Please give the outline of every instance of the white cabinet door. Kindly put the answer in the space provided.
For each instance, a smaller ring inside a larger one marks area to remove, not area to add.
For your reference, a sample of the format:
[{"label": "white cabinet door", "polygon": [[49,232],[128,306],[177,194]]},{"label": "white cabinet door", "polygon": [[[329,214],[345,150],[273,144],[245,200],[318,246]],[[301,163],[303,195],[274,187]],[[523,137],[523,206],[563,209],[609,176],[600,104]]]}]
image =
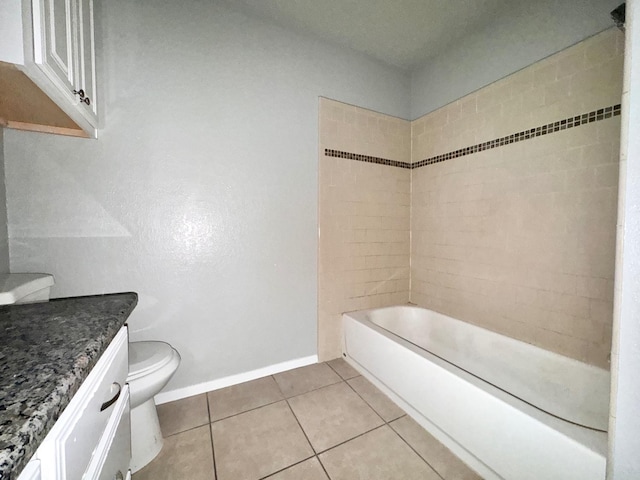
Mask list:
[{"label": "white cabinet door", "polygon": [[[41,463],[43,480],[77,480],[82,478],[83,474],[91,463],[106,427],[114,422],[118,423],[123,416],[122,412],[127,412],[124,422],[129,425],[129,409],[128,386],[125,382],[128,372],[128,336],[126,326],[122,328],[107,348],[39,447],[37,454]],[[114,410],[119,412],[115,421]]]},{"label": "white cabinet door", "polygon": [[98,475],[94,477],[88,477],[100,480],[125,480],[128,472],[131,459],[131,432],[128,385],[127,384],[126,401],[122,408],[114,412],[114,418],[118,418],[117,426],[113,432],[108,427],[105,432],[105,436],[112,437],[101,443],[99,447],[105,449],[106,457]]},{"label": "white cabinet door", "polygon": [[33,0],[34,50],[34,59],[49,79],[62,91],[72,98],[76,83],[75,74],[75,40],[74,4],[73,0]]},{"label": "white cabinet door", "polygon": [[78,72],[75,90],[82,90],[85,95],[81,102],[83,108],[83,112],[93,120],[95,126],[97,123],[96,79],[95,64],[95,46],[94,23],[94,0],[77,0],[78,30]]},{"label": "white cabinet door", "polygon": [[28,76],[84,130],[95,138],[98,124],[96,65],[95,56],[94,0],[23,0],[31,4],[33,21],[33,62],[26,65],[25,70]]},{"label": "white cabinet door", "polygon": [[36,459],[31,459],[18,478],[18,480],[41,480],[40,469],[40,462]]}]

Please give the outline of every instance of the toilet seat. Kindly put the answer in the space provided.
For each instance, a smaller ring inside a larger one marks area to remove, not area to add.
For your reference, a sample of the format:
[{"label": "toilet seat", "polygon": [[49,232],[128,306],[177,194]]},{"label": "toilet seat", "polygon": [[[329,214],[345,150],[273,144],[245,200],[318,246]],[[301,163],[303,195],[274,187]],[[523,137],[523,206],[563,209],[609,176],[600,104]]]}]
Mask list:
[{"label": "toilet seat", "polygon": [[136,380],[164,367],[167,364],[172,361],[173,353],[173,348],[167,343],[156,341],[144,341],[142,342],[132,342],[129,346],[129,370],[128,381]]}]

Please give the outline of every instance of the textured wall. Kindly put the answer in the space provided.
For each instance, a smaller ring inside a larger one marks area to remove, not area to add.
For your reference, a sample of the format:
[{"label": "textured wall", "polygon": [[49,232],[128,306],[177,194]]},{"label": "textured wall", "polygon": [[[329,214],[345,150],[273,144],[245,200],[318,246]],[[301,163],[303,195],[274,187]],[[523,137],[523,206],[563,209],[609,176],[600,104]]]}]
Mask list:
[{"label": "textured wall", "polygon": [[317,294],[318,95],[327,95],[399,116],[408,116],[409,81],[406,76],[359,55],[298,36],[230,10],[216,2],[196,0],[139,2],[101,1],[104,127],[95,141],[5,130],[5,146],[10,240],[13,270],[47,271],[56,275],[55,297],[130,290],[140,293],[140,301],[131,318],[132,340],[157,339],[173,343],[182,355],[182,365],[168,386],[170,390],[316,354]]},{"label": "textured wall", "polygon": [[428,60],[423,67],[412,72],[412,120],[421,116],[547,57],[606,29],[613,25],[609,13],[620,4],[622,0],[582,0],[578,1],[538,0],[534,1],[514,1],[490,23],[478,30],[469,31],[460,41],[453,43],[438,55]]},{"label": "textured wall", "polygon": [[[620,117],[611,117],[530,139],[436,163],[412,170],[412,302],[605,368],[610,353],[618,170]],[[415,162],[619,103],[621,98],[624,35],[615,28],[600,34],[412,122],[412,161]]]},{"label": "textured wall", "polygon": [[341,356],[341,316],[342,312],[406,303],[409,299],[409,239],[410,169],[396,167],[324,155],[327,149],[408,163],[410,159],[410,125],[407,121],[323,98],[320,100],[319,243],[318,351],[322,361]]}]

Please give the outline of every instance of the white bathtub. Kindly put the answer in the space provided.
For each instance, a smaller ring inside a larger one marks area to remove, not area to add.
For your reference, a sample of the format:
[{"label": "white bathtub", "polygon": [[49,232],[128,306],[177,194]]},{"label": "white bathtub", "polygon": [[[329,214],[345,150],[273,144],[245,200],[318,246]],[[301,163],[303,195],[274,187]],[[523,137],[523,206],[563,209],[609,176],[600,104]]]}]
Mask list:
[{"label": "white bathtub", "polygon": [[399,306],[343,314],[345,359],[398,403],[415,419],[485,478],[515,480],[601,480],[605,479],[609,388],[609,372],[429,310],[410,306]]}]

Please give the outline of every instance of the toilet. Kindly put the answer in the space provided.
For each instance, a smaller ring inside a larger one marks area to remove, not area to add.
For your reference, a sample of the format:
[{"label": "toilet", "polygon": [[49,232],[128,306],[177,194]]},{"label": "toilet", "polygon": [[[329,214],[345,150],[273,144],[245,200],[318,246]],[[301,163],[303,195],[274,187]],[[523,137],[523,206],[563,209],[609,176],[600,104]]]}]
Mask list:
[{"label": "toilet", "polygon": [[168,382],[178,368],[181,358],[177,351],[167,343],[156,341],[129,342],[129,374],[127,379],[130,389],[131,429],[131,444],[132,456],[130,468],[134,474],[153,460],[161,450],[163,445],[163,438],[160,428],[154,397]]}]

